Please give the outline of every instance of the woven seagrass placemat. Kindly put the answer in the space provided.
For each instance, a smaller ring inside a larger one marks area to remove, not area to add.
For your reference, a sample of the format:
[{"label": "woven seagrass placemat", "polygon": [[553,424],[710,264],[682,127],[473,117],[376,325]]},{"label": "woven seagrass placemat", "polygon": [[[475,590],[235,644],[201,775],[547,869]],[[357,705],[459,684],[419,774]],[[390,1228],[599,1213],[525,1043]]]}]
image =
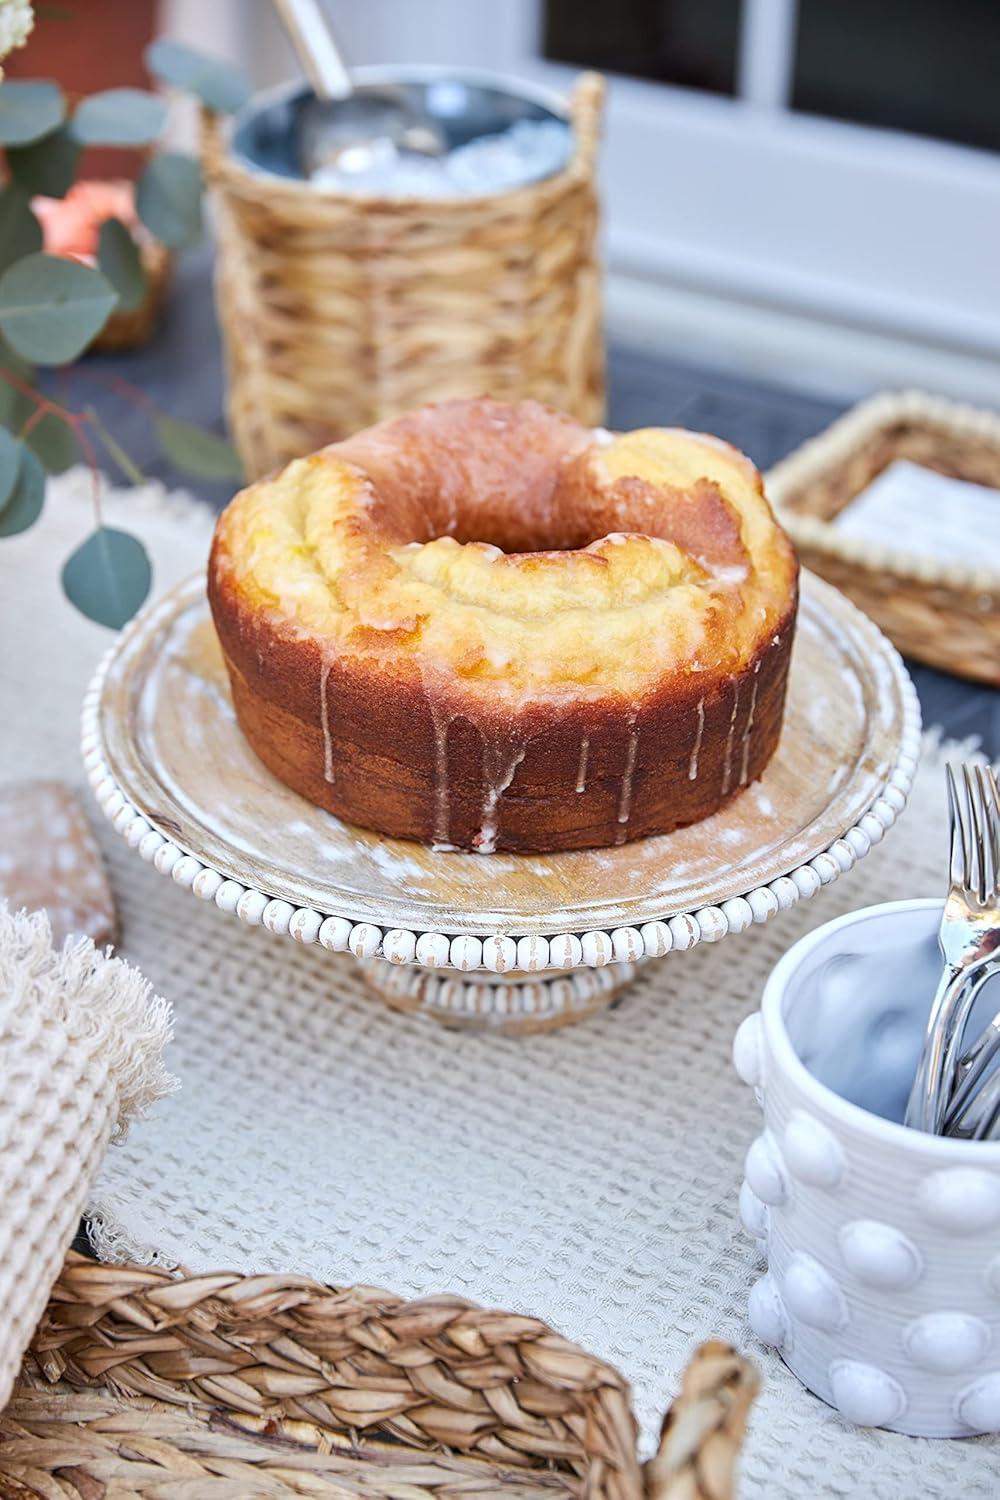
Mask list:
[{"label": "woven seagrass placemat", "polygon": [[[753,1349],[744,1313],[748,1288],[761,1268],[735,1211],[742,1157],[758,1125],[753,1098],[730,1071],[729,1047],[737,1022],[756,1005],[770,964],[801,933],[851,907],[940,888],[944,817],[941,778],[928,754],[905,814],[880,848],[837,884],[763,928],[651,964],[615,1011],[561,1033],[521,1041],[456,1034],[384,1010],[369,998],[351,962],[243,927],[144,866],[105,824],[99,830],[122,915],[123,951],[175,1005],[176,1039],[167,1061],[183,1087],[108,1158],[92,1204],[96,1239],[107,1259],[156,1258],[198,1269],[297,1271],[329,1282],[382,1284],[405,1296],[445,1291],[538,1317],[618,1367],[632,1383],[646,1453],[693,1344],[712,1334]],[[75,616],[59,597],[57,569],[88,528],[83,477],[71,473],[56,484],[37,530],[3,544],[2,637],[0,775],[23,774],[26,745],[33,773],[79,777],[76,754],[78,699],[108,636]],[[743,1460],[743,1493],[750,1498],[861,1494],[880,1500],[995,1494],[1000,1445],[994,1438],[945,1443],[853,1429],[803,1390],[771,1353],[753,1348],[766,1376]],[[207,548],[210,518],[152,489],[110,500],[107,513],[145,535],[162,588],[199,565]]]}]

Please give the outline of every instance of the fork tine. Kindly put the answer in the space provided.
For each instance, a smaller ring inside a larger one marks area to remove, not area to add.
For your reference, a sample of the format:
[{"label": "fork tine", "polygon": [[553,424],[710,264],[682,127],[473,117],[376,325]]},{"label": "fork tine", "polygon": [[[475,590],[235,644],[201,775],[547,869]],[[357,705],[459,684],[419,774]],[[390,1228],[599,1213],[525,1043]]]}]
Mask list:
[{"label": "fork tine", "polygon": [[948,803],[950,848],[949,859],[950,882],[952,886],[964,886],[966,882],[966,862],[964,829],[960,813],[958,793],[954,773],[950,764],[945,764],[945,771]]},{"label": "fork tine", "polygon": [[1000,787],[998,784],[995,764],[987,764],[984,768],[984,772],[991,787],[993,804],[998,817],[1000,819]]},{"label": "fork tine", "polygon": [[984,901],[989,904],[996,904],[998,896],[998,878],[1000,863],[998,848],[1000,844],[1000,800],[997,796],[996,782],[990,767],[978,766],[977,773],[981,808],[984,826],[983,834],[985,892]]},{"label": "fork tine", "polygon": [[1000,789],[997,778],[996,767],[988,763],[983,768],[983,773],[991,792],[991,799],[993,812],[997,820],[998,825],[1000,825]]},{"label": "fork tine", "polygon": [[990,832],[990,840],[995,874],[1000,885],[1000,789],[998,785],[996,771],[988,762],[981,770],[987,809],[987,819]]},{"label": "fork tine", "polygon": [[969,763],[962,763],[962,774],[968,823],[967,866],[967,887],[982,905],[985,900],[984,835],[982,823],[978,781]]}]

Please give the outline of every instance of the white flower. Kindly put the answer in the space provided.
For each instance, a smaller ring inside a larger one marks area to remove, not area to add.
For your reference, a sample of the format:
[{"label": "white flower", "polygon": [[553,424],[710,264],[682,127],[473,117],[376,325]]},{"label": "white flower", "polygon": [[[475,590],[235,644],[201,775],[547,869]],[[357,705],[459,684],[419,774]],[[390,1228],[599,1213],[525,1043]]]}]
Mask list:
[{"label": "white flower", "polygon": [[0,58],[5,57],[14,50],[24,45],[34,25],[34,18],[31,0],[0,0]]}]

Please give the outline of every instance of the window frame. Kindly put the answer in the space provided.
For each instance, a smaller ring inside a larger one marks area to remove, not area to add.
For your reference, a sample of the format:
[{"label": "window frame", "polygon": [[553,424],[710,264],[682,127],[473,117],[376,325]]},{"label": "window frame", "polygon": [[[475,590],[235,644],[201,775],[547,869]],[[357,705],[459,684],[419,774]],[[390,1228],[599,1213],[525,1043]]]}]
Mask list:
[{"label": "window frame", "polygon": [[[1000,356],[1000,282],[995,251],[1000,241],[1000,165],[993,154],[944,141],[806,114],[790,108],[798,0],[744,0],[737,97],[732,99],[666,84],[612,76],[602,175],[608,216],[608,259],[614,272],[989,356]],[[544,0],[508,0],[501,5],[510,41],[495,65],[519,72],[526,58],[531,77],[566,91],[576,70],[541,57]],[[667,166],[660,193],[652,192],[642,160]]]}]

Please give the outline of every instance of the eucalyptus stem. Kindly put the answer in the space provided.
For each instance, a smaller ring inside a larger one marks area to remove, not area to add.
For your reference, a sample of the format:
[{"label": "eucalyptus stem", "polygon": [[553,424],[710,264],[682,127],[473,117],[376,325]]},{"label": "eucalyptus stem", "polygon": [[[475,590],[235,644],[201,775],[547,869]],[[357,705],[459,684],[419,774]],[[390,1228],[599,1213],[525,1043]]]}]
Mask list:
[{"label": "eucalyptus stem", "polygon": [[73,412],[34,389],[31,385],[10,371],[0,367],[0,377],[35,405],[35,410],[25,423],[20,435],[25,438],[45,415],[51,415],[63,422],[70,430],[80,450],[91,477],[92,493],[96,522],[99,527],[103,525],[102,495],[102,479],[95,450],[86,429],[90,418],[86,412]]},{"label": "eucalyptus stem", "polygon": [[135,484],[144,484],[147,477],[127,452],[107,428],[94,408],[87,407],[86,414],[96,435],[125,477]]}]

